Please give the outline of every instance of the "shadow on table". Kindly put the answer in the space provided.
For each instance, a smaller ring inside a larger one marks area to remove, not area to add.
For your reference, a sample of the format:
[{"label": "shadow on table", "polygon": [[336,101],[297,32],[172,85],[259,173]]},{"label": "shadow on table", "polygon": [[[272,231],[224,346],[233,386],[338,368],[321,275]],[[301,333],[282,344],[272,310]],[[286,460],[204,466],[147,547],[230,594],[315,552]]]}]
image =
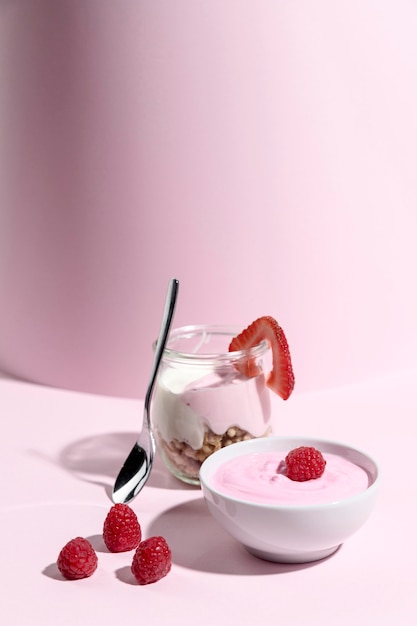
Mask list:
[{"label": "shadow on table", "polygon": [[211,516],[203,498],[197,498],[166,510],[154,520],[149,529],[149,535],[161,535],[166,538],[172,551],[173,562],[180,566],[199,571],[218,574],[251,575],[263,575],[292,572],[316,566],[320,563],[332,557],[312,563],[298,564],[284,564],[265,561],[250,554],[245,548],[226,533]]},{"label": "shadow on table", "polygon": [[[74,441],[61,450],[58,460],[60,466],[81,480],[104,487],[107,495],[111,498],[114,481],[137,438],[137,433],[121,432],[116,432],[97,435]],[[190,490],[194,492],[197,488],[185,484],[173,477],[165,467],[158,454],[156,454],[151,475],[146,485],[156,488]]]}]

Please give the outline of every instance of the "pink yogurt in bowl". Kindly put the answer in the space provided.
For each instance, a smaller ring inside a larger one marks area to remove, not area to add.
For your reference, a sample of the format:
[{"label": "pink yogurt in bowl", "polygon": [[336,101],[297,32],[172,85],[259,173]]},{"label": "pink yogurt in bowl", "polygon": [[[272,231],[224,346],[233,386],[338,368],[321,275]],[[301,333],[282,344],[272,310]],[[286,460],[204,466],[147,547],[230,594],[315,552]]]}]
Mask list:
[{"label": "pink yogurt in bowl", "polygon": [[319,478],[302,482],[291,480],[281,468],[285,462],[286,452],[267,451],[244,454],[227,461],[219,467],[213,477],[212,486],[227,496],[247,499],[255,503],[298,506],[331,503],[360,493],[369,487],[369,476],[366,470],[344,457],[336,454],[329,453],[325,454],[326,465],[324,474]]},{"label": "pink yogurt in bowl", "polygon": [[[209,511],[225,530],[242,544],[250,553],[267,560],[292,563],[315,561],[330,555],[365,523],[373,509],[380,482],[380,473],[376,462],[366,453],[338,442],[311,438],[272,436],[239,443],[214,453],[203,464],[200,471],[200,482]],[[322,477],[304,482],[291,481],[282,469],[282,461],[289,451],[300,446],[312,446],[321,451],[326,461],[326,467]]]}]

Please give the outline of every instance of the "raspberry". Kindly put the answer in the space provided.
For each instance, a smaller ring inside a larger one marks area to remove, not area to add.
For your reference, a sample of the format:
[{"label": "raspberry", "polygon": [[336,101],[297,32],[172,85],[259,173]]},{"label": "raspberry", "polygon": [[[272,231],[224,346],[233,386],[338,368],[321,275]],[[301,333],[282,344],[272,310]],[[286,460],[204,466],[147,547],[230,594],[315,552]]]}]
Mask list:
[{"label": "raspberry", "polygon": [[97,568],[98,560],[97,556],[91,544],[87,539],[80,537],[76,537],[67,543],[62,549],[58,557],[57,564],[59,570],[66,579],[73,580],[85,578],[91,576]]},{"label": "raspberry", "polygon": [[147,539],[140,543],[134,555],[131,567],[132,572],[139,583],[143,585],[156,582],[167,575],[171,569],[172,564],[171,551],[165,539],[160,536],[155,536]]},{"label": "raspberry", "polygon": [[136,515],[134,511],[126,504],[119,503],[113,506],[108,513],[103,526],[103,538],[106,545],[110,552],[123,552],[132,550],[138,546],[142,538],[141,528]]},{"label": "raspberry", "polygon": [[290,451],[285,458],[286,470],[287,477],[294,481],[298,481],[300,482],[318,478],[322,476],[325,468],[326,462],[321,452],[314,447],[302,446]]}]

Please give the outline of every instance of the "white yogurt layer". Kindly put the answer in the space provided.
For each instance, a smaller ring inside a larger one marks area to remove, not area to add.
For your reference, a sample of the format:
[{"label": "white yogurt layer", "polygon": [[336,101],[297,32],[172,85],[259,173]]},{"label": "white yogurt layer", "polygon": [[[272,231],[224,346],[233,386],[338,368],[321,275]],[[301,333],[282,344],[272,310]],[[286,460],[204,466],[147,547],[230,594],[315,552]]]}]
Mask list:
[{"label": "white yogurt layer", "polygon": [[224,370],[215,370],[211,368],[186,366],[179,369],[167,368],[158,379],[152,408],[152,419],[162,438],[168,442],[174,440],[183,441],[196,450],[202,448],[205,431],[209,428],[216,434],[223,434],[232,426],[237,426],[256,437],[263,435],[267,429],[271,411],[270,404],[270,393],[263,374],[253,378],[248,378],[241,375],[233,368],[228,367]]}]

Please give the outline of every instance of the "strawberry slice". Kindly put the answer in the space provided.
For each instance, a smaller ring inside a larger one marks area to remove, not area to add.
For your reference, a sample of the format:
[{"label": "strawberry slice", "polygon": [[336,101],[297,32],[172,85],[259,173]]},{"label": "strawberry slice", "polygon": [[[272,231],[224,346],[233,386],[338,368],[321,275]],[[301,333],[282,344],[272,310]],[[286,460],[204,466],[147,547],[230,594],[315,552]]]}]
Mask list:
[{"label": "strawberry slice", "polygon": [[[295,382],[288,343],[283,330],[272,316],[264,316],[257,319],[231,341],[229,347],[229,351],[234,351],[247,350],[258,345],[261,341],[266,340],[272,350],[272,369],[267,378],[267,386],[276,393],[284,400],[288,399],[293,390]],[[251,378],[260,372],[254,363],[254,359],[247,359],[244,364],[240,363],[236,365],[240,372]]]}]

